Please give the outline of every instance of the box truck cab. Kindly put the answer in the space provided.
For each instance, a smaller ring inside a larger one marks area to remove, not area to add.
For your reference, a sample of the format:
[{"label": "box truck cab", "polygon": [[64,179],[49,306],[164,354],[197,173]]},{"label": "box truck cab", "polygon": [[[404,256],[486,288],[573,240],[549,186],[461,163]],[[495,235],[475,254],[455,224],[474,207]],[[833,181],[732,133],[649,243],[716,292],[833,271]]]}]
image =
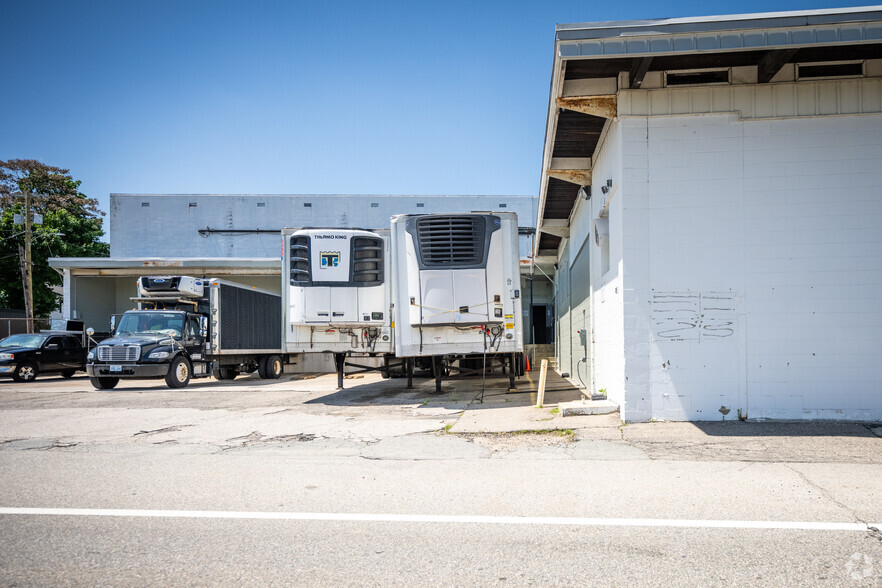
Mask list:
[{"label": "box truck cab", "polygon": [[145,276],[138,279],[139,296],[131,298],[140,308],[125,312],[116,324],[112,324],[113,336],[100,342],[88,355],[86,370],[94,387],[98,389],[113,389],[121,380],[164,378],[170,388],[184,388],[192,378],[204,378],[213,375],[219,380],[234,379],[238,374],[258,371],[261,378],[276,379],[282,374],[286,356],[281,349],[281,297],[277,294],[226,281],[182,276]]}]

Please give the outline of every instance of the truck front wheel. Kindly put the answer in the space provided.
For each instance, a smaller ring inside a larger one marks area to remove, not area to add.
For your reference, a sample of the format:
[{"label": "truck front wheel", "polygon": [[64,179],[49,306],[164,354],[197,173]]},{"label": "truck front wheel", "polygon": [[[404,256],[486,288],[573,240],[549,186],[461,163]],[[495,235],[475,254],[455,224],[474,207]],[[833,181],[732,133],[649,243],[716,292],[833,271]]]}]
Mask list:
[{"label": "truck front wheel", "polygon": [[191,365],[187,358],[179,355],[172,362],[168,373],[165,378],[167,385],[171,388],[183,388],[187,386],[190,380],[191,374]]},{"label": "truck front wheel", "polygon": [[119,378],[113,377],[90,377],[90,381],[94,388],[99,390],[112,389],[119,383]]}]

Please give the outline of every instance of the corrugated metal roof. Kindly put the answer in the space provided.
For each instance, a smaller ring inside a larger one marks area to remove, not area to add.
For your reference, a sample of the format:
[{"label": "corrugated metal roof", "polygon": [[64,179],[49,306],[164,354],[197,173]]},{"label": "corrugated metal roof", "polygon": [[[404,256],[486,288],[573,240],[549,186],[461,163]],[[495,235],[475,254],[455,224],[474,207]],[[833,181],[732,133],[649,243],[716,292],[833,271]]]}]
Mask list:
[{"label": "corrugated metal roof", "polygon": [[559,39],[582,39],[627,36],[635,34],[661,34],[761,28],[774,27],[805,26],[879,20],[882,16],[882,5],[830,9],[707,16],[701,17],[670,18],[564,24],[557,24],[556,29]]}]

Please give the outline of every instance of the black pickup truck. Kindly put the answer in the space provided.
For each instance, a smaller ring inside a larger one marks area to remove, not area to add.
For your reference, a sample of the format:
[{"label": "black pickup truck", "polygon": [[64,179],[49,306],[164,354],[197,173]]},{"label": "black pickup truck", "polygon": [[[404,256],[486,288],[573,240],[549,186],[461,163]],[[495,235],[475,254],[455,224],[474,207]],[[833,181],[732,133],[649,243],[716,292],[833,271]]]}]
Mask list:
[{"label": "black pickup truck", "polygon": [[41,332],[42,333],[19,334],[13,335],[0,341],[0,376],[10,376],[17,382],[32,382],[40,373],[55,372],[66,378],[72,377],[76,371],[85,371],[86,350],[77,336],[63,333]]}]

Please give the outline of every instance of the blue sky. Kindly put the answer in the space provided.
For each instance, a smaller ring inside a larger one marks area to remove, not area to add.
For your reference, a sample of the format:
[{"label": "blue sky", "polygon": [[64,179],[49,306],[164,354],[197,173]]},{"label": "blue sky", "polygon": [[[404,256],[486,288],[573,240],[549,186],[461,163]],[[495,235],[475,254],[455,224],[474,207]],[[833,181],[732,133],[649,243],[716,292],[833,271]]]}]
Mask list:
[{"label": "blue sky", "polygon": [[0,47],[4,60],[4,88],[0,94],[0,159],[31,158],[70,169],[86,194],[96,197],[107,211],[110,192],[194,193],[537,194],[552,62],[555,23],[563,23],[810,9],[862,5],[854,2],[655,2],[517,1],[381,2],[213,1],[199,2],[148,0],[6,2],[0,8]]}]

